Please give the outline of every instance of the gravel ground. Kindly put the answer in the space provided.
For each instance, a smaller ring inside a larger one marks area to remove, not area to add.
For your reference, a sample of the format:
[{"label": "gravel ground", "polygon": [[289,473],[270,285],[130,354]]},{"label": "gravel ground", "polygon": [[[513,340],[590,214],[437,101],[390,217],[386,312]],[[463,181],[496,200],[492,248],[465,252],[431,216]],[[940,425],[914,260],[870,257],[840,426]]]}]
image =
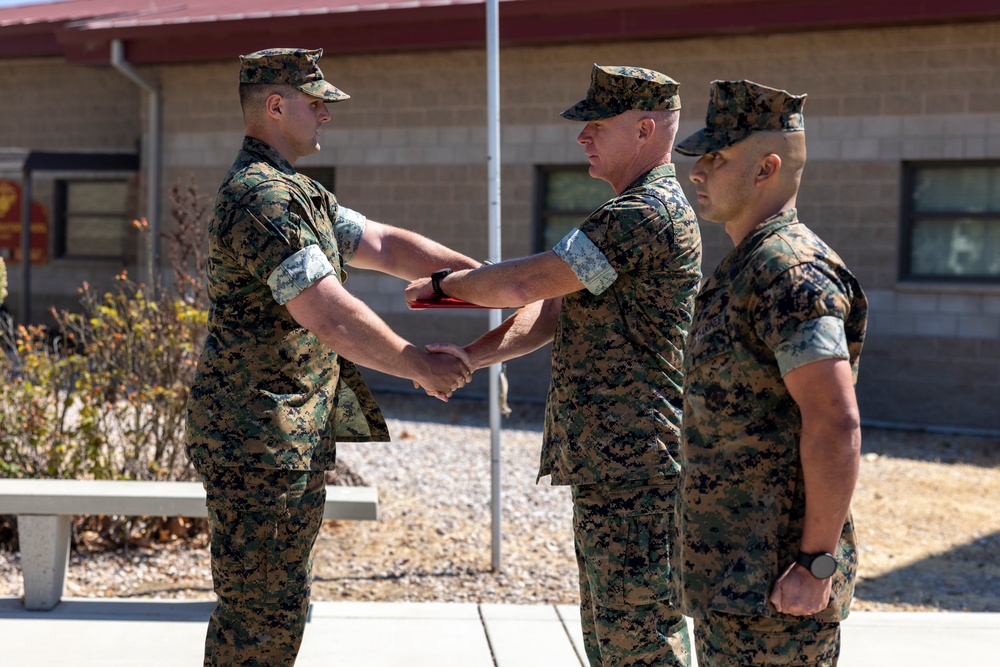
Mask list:
[{"label": "gravel ground", "polygon": [[[381,516],[379,522],[326,522],[315,552],[314,599],[576,604],[578,600],[569,489],[535,482],[542,420],[541,405],[515,405],[503,428],[501,572],[491,568],[490,451],[487,406],[481,402],[455,399],[446,404],[415,396],[383,395],[378,398],[388,418],[393,444],[340,444],[340,459],[365,483],[379,487]],[[854,609],[1000,611],[1000,441],[991,438],[865,429],[863,463],[853,508],[862,546],[861,574]],[[208,552],[201,538],[156,547],[72,555],[67,591],[70,596],[197,599],[212,598]],[[0,596],[22,594],[18,555],[0,552]]]}]

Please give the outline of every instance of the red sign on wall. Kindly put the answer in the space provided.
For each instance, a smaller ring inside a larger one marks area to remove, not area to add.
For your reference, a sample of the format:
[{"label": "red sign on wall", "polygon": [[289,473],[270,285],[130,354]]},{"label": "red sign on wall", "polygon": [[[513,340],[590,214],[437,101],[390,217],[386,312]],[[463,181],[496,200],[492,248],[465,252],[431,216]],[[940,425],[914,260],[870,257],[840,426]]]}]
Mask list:
[{"label": "red sign on wall", "polygon": [[[20,183],[12,180],[0,180],[0,251],[7,262],[17,263],[21,262],[22,248],[21,240],[22,190]],[[47,264],[48,254],[48,216],[46,208],[32,200],[31,207],[30,246],[30,260],[32,264]]]}]

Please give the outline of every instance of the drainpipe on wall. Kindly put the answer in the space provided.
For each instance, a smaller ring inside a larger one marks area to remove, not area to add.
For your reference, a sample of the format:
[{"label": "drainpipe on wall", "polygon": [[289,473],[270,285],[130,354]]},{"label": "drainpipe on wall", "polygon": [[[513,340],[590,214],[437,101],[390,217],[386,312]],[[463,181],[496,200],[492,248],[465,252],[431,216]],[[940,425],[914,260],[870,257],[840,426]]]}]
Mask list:
[{"label": "drainpipe on wall", "polygon": [[147,180],[147,202],[150,239],[149,274],[151,279],[159,280],[160,262],[160,228],[162,164],[162,133],[161,129],[162,97],[160,89],[141,75],[124,57],[124,46],[121,40],[115,38],[111,44],[111,65],[149,93],[148,139],[146,148]]}]

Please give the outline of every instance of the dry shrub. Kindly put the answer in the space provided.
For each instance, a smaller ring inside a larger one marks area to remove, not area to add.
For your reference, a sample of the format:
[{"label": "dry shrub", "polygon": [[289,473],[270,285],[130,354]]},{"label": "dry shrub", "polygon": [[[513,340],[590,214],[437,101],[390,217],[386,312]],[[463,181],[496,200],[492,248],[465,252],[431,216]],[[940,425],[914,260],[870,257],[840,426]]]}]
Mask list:
[{"label": "dry shrub", "polygon": [[[0,407],[0,473],[3,477],[144,480],[178,480],[195,478],[184,449],[186,402],[206,333],[207,313],[204,297],[206,210],[193,183],[187,189],[176,185],[171,194],[177,230],[165,236],[175,282],[170,290],[154,282],[136,283],[124,271],[116,277],[114,290],[100,295],[86,283],[79,289],[81,309],[77,312],[52,311],[55,327],[5,325],[1,340],[4,354],[0,355],[0,381],[6,392]],[[97,526],[100,540],[117,547],[159,535],[164,526],[179,526],[174,520],[90,517],[89,531]],[[152,246],[147,222],[143,220],[132,223]],[[76,520],[77,534],[84,519]]]}]

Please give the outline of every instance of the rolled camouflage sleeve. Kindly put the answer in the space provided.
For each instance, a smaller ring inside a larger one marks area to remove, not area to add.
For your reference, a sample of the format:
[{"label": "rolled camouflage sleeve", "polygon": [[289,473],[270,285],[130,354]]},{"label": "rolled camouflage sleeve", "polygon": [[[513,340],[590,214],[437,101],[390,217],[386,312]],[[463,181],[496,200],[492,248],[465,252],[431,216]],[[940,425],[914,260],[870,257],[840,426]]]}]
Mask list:
[{"label": "rolled camouflage sleeve", "polygon": [[553,248],[553,252],[567,263],[587,289],[595,295],[599,295],[614,283],[618,275],[602,251],[579,229],[574,229]]},{"label": "rolled camouflage sleeve", "polygon": [[288,258],[271,273],[267,280],[268,285],[276,302],[283,305],[299,294],[305,289],[321,278],[335,272],[334,267],[318,245],[311,245],[297,252]]},{"label": "rolled camouflage sleeve", "polygon": [[813,362],[830,359],[849,359],[848,347],[844,322],[839,317],[825,316],[803,322],[799,326],[792,334],[778,345],[774,351],[782,378],[792,370]]},{"label": "rolled camouflage sleeve", "polygon": [[824,262],[798,264],[783,271],[766,288],[759,291],[760,296],[752,307],[757,334],[774,353],[782,375],[800,366],[824,359],[849,357],[844,323],[850,312],[850,304],[842,285]]},{"label": "rolled camouflage sleeve", "polygon": [[655,198],[638,195],[633,193],[616,197],[594,212],[578,228],[594,245],[617,274],[629,274],[672,248],[672,224],[669,214]]},{"label": "rolled camouflage sleeve", "polygon": [[367,218],[361,213],[339,205],[336,210],[336,217],[334,223],[334,227],[337,245],[344,263],[348,263],[358,248],[362,236],[365,230]]}]

